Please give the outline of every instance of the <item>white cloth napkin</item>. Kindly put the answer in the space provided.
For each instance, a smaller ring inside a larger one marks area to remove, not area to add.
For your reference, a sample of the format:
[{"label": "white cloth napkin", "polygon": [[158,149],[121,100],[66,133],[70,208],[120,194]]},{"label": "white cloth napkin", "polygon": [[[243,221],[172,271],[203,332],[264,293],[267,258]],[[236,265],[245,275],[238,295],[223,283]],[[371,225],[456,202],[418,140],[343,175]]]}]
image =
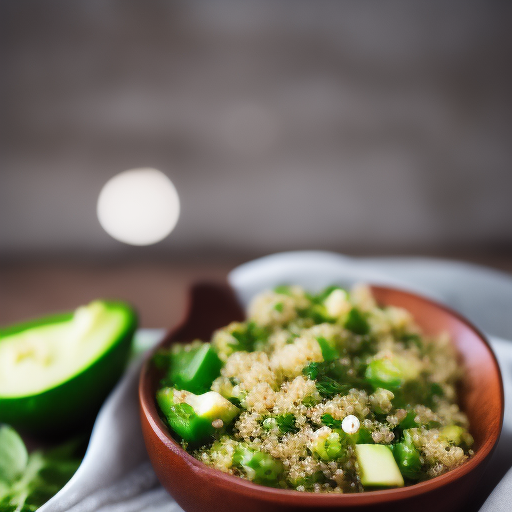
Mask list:
[{"label": "white cloth napkin", "polygon": [[[509,511],[512,498],[512,432],[512,342],[504,339],[512,339],[512,279],[509,275],[473,265],[425,258],[350,258],[336,254],[323,252],[292,252],[269,256],[238,267],[229,276],[229,280],[244,305],[257,292],[280,283],[297,283],[314,290],[328,285],[334,282],[347,285],[363,281],[393,285],[428,295],[458,310],[489,335],[491,343],[497,355],[503,375],[506,401],[504,425],[501,438],[478,490],[472,500],[473,505],[465,510],[486,512]],[[79,469],[65,487],[45,505],[40,508],[40,512],[137,512],[177,512],[182,510],[159,484],[147,457],[139,424],[137,395],[138,375],[141,357],[129,366],[129,370],[105,403],[96,421],[86,455]],[[165,333],[161,330],[142,330],[137,333],[137,345],[148,348],[157,343]]]}]

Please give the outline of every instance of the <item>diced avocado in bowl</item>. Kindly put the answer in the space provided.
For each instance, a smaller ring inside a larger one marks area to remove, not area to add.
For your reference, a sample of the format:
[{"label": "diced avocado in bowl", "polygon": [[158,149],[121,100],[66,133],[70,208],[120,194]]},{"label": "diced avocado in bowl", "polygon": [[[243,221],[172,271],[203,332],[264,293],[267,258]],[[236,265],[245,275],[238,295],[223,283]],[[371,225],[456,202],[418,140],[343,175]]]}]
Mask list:
[{"label": "diced avocado in bowl", "polygon": [[359,444],[355,447],[361,482],[364,487],[404,487],[404,480],[390,448],[386,445],[368,444]]},{"label": "diced avocado in bowl", "polygon": [[132,340],[137,324],[136,312],[126,303],[97,300],[73,312],[41,319],[0,329],[0,421],[10,424],[36,436],[51,437],[66,435],[90,426],[102,403],[122,374],[128,359]]}]

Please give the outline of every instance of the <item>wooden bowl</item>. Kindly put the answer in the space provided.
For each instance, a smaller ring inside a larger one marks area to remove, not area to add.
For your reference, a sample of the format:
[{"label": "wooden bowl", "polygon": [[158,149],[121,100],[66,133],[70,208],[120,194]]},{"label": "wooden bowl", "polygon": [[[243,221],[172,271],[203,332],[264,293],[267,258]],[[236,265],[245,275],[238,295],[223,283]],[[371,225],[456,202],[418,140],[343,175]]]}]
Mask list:
[{"label": "wooden bowl", "polygon": [[[445,307],[420,296],[395,289],[372,286],[372,290],[379,304],[403,307],[411,312],[417,323],[427,335],[449,332],[456,346],[465,370],[459,397],[462,408],[469,417],[471,432],[475,440],[475,455],[461,466],[441,476],[408,487],[355,494],[319,494],[277,489],[261,486],[206,466],[182,449],[172,437],[157,411],[155,395],[160,377],[149,356],[141,371],[139,392],[142,429],[150,460],[161,483],[185,511],[204,512],[223,512],[227,510],[249,512],[330,509],[394,511],[393,512],[454,511],[463,505],[472,491],[476,488],[500,434],[504,407],[503,389],[500,371],[494,355],[483,335],[463,317]],[[203,284],[193,287],[186,319],[164,339],[156,349],[167,347],[176,341],[187,341],[199,338],[205,340],[210,339],[212,332],[230,322],[244,320],[244,314],[232,290],[226,285]]]}]

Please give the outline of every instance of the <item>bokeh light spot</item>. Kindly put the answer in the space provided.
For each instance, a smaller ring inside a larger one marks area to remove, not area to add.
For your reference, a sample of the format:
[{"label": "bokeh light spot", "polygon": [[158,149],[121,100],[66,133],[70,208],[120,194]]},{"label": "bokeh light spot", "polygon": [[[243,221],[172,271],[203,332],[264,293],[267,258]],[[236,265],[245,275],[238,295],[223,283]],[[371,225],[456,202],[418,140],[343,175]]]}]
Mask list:
[{"label": "bokeh light spot", "polygon": [[153,244],[162,240],[172,232],[178,220],[180,211],[179,196],[173,184],[167,176],[158,170],[150,168],[141,168],[124,171],[110,179],[104,186],[99,195],[97,206],[97,214],[100,223],[107,233],[117,240],[128,244],[141,246]]}]

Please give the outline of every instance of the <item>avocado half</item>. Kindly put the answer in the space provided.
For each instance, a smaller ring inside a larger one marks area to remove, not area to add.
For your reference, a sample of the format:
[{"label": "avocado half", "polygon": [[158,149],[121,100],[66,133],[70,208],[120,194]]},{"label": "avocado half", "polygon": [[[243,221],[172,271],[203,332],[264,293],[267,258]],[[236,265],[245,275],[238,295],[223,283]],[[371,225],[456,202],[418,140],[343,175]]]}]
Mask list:
[{"label": "avocado half", "polygon": [[37,437],[60,437],[90,427],[104,400],[122,375],[129,357],[132,339],[137,326],[137,315],[129,305],[123,302],[95,301],[70,313],[36,320],[0,329],[0,420]]}]

